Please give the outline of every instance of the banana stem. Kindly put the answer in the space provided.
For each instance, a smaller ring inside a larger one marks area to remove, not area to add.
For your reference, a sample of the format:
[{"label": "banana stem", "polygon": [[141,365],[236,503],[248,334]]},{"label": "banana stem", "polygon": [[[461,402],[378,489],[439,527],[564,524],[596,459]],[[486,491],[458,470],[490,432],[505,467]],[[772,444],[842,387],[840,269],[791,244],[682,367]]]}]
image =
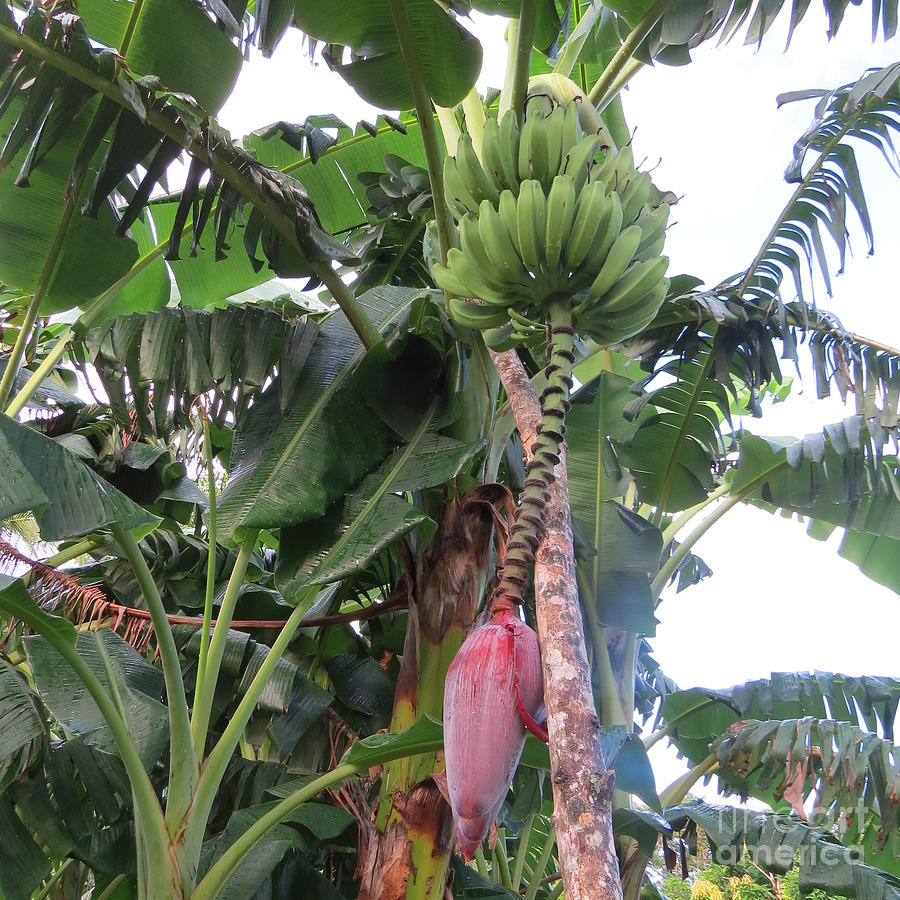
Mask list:
[{"label": "banana stem", "polygon": [[447,253],[453,245],[453,221],[445,198],[441,151],[438,139],[433,106],[425,87],[421,62],[403,0],[389,0],[390,9],[405,64],[414,102],[417,118],[419,122],[431,188],[442,263],[446,264]]},{"label": "banana stem", "polygon": [[516,17],[508,20],[507,33],[507,59],[504,82],[499,101],[498,112],[498,120],[502,119],[505,114],[511,107],[511,101],[514,90],[516,71],[516,48],[518,43],[519,21]]},{"label": "banana stem", "polygon": [[522,119],[524,115],[524,104],[527,91],[530,72],[532,50],[537,14],[537,0],[522,0],[516,35],[515,54],[515,64],[509,100],[509,107]]},{"label": "banana stem", "polygon": [[450,156],[456,156],[457,146],[461,133],[454,109],[435,105],[438,122],[440,125],[447,154]]},{"label": "banana stem", "polygon": [[599,101],[606,98],[620,73],[632,58],[634,53],[671,4],[673,0],[657,0],[631,31],[606,67],[598,80],[591,89],[589,96],[590,103],[596,106]]},{"label": "banana stem", "polygon": [[50,879],[44,886],[34,900],[45,900],[57,884],[65,875],[68,870],[76,861],[73,857],[69,857],[64,861]]},{"label": "banana stem", "polygon": [[241,545],[224,594],[215,628],[210,641],[203,681],[196,684],[190,731],[195,740],[195,750],[202,761],[207,736],[215,689],[226,647],[227,639],[240,591],[255,546],[258,530],[251,530]]},{"label": "banana stem", "polygon": [[190,718],[177,648],[161,597],[136,539],[120,525],[114,523],[111,527],[113,536],[123,549],[137,580],[151,617],[163,670],[169,715],[171,765],[170,770],[166,811],[166,822],[172,834],[190,804],[199,774],[198,755],[192,739]]},{"label": "banana stem", "polygon": [[[211,630],[211,624],[214,600],[217,550],[216,538],[217,524],[217,504],[213,453],[208,419],[205,412],[201,409],[202,427],[209,487],[208,540],[208,552],[203,621],[201,628],[201,636],[196,684],[201,685],[205,682]],[[191,726],[196,752],[201,760],[204,756],[206,735],[199,734],[200,721],[192,719]]]},{"label": "banana stem", "polygon": [[26,346],[31,336],[33,327],[36,320],[42,297],[41,293],[35,292],[32,297],[26,309],[24,318],[21,324],[18,335],[6,363],[6,367],[0,380],[0,409],[4,406],[14,384],[23,360]]},{"label": "banana stem", "polygon": [[690,790],[698,780],[714,770],[718,767],[718,761],[714,752],[674,782],[659,795],[661,804],[665,808],[676,805],[684,800]]},{"label": "banana stem", "polygon": [[573,314],[567,297],[550,302],[548,314],[550,329],[550,361],[546,369],[547,385],[541,396],[541,423],[533,449],[535,453],[526,470],[525,488],[511,531],[500,581],[495,593],[492,608],[499,609],[520,604],[538,543],[554,467],[559,463],[559,452],[565,431],[565,417],[570,405],[569,396],[572,386],[572,368],[575,360]]},{"label": "banana stem", "polygon": [[678,532],[709,505],[730,492],[731,488],[730,483],[724,483],[712,492],[706,499],[682,512],[663,532],[663,548],[667,547],[672,541]]}]

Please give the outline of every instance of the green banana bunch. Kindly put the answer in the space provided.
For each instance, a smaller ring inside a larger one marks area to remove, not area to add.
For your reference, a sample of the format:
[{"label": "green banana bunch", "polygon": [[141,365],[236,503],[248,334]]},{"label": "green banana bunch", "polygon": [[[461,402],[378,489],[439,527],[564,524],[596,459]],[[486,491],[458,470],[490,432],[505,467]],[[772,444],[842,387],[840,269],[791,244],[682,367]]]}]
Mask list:
[{"label": "green banana bunch", "polygon": [[467,135],[460,138],[456,157],[446,160],[444,174],[447,199],[458,222],[459,248],[449,251],[446,267],[436,263],[432,271],[437,285],[456,295],[450,302],[451,315],[460,326],[482,330],[488,345],[501,350],[536,337],[542,330],[547,302],[568,296],[579,331],[605,344],[621,342],[642,330],[655,316],[667,293],[666,258],[661,256],[669,210],[647,173],[636,171],[630,146],[613,153],[603,146],[601,136],[583,134],[575,102],[545,110],[534,104],[520,129],[515,115],[508,112],[500,122],[489,118],[485,125],[480,162]]}]

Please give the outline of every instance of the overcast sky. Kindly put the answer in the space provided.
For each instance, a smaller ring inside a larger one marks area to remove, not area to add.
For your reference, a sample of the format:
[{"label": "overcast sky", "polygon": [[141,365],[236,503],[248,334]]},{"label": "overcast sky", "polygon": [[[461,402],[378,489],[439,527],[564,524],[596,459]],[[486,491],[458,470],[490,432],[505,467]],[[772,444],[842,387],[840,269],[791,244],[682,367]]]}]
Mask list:
[{"label": "overcast sky", "polygon": [[[760,52],[735,42],[722,49],[707,45],[695,52],[693,64],[679,69],[659,66],[640,72],[624,96],[626,116],[635,133],[635,157],[659,164],[653,175],[658,184],[682,197],[675,210],[667,244],[671,273],[691,272],[712,284],[747,267],[792,190],[782,178],[794,142],[812,120],[812,103],[796,103],[778,110],[774,98],[781,92],[812,87],[830,88],[857,79],[867,67],[887,65],[898,57],[898,41],[871,43],[869,6],[849,7],[837,38],[828,43],[824,14],[815,3],[783,54],[787,18],[783,14]],[[663,669],[682,686],[724,687],[781,671],[814,670],[900,676],[897,643],[900,621],[900,597],[863,577],[855,567],[837,556],[834,540],[824,545],[805,537],[804,525],[749,508],[736,508],[695,547],[715,576],[660,605],[658,634],[651,640]],[[875,232],[876,256],[868,258],[860,232],[850,230],[856,254],[848,260],[846,273],[834,281],[835,300],[827,302],[821,285],[817,295],[850,330],[900,347],[897,258],[900,247],[900,183],[880,156],[864,147],[858,154]],[[298,32],[290,30],[270,61],[253,55],[219,120],[237,136],[280,119],[299,122],[312,113],[335,112],[349,122],[376,114],[326,67],[309,64]],[[854,413],[837,399],[817,401],[810,370],[806,368],[789,401],[744,424],[754,433],[801,436]],[[505,64],[504,19],[477,15],[471,27],[485,43],[485,61],[478,87],[501,86]],[[681,770],[669,752],[660,747],[652,754],[660,788]]]}]

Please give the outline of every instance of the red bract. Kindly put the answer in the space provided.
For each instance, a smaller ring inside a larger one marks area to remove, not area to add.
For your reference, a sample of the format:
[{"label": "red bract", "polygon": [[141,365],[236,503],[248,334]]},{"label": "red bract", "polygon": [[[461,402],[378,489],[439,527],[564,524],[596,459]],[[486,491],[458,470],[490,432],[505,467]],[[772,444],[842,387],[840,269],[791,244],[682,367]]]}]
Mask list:
[{"label": "red bract", "polygon": [[493,613],[491,621],[475,629],[467,638],[448,670],[444,696],[444,746],[448,789],[455,822],[458,848],[467,860],[471,858],[486,836],[505,798],[524,746],[526,729],[517,699],[517,690],[524,712],[533,719],[539,718],[543,703],[539,646],[536,633],[507,609]]}]

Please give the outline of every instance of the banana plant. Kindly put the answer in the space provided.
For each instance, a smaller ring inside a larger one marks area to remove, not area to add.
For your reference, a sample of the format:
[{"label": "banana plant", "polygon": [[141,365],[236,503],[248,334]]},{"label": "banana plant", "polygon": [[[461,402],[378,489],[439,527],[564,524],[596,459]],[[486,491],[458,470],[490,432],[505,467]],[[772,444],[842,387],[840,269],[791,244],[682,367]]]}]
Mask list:
[{"label": "banana plant", "polygon": [[[658,795],[644,745],[667,735],[681,748],[679,693],[648,654],[656,607],[674,577],[682,587],[707,574],[692,549],[699,537],[742,501],[810,518],[815,538],[845,528],[841,552],[896,591],[898,353],[815,311],[803,265],[831,273],[823,236],[830,235],[843,266],[849,204],[870,247],[873,233],[852,142],[874,142],[890,160],[897,121],[897,67],[866,73],[855,85],[782,97],[782,102],[816,99],[815,122],[797,144],[787,178],[798,187],[745,272],[703,291],[701,279],[668,275],[664,246],[672,195],[635,166],[621,90],[645,64],[689,62],[691,49],[712,36],[764,41],[778,10],[742,2],[707,9],[679,0],[624,4],[522,0],[494,2],[245,3],[81,0],[77,8],[0,5],[0,311],[3,327],[0,521],[33,518],[46,554],[4,530],[0,688],[0,826],[15,863],[0,871],[3,896],[246,897],[315,892],[324,896],[404,897],[485,896],[639,896],[653,845],[703,818],[680,804],[693,781],[714,769],[737,791],[772,779],[781,767],[793,809],[806,781],[849,767],[868,819],[856,825],[876,887],[888,891],[895,817],[888,682],[864,682],[883,705],[880,722],[834,723],[815,711],[731,705],[753,723],[700,735],[691,775]],[[268,54],[293,25],[327,66],[376,107],[402,111],[350,128],[331,111],[234,140],[214,120],[253,44]],[[808,335],[820,393],[855,390],[858,416],[794,443],[756,439],[734,423],[781,383],[776,341],[790,360]],[[509,16],[507,76],[498,96],[475,92],[483,49],[462,20],[472,7]],[[895,33],[897,2],[875,3],[872,29]],[[659,729],[642,741],[634,717],[661,703]],[[837,32],[846,4],[828,2],[829,33]],[[271,278],[304,278],[305,294]],[[791,8],[791,34],[809,5]]]}]

